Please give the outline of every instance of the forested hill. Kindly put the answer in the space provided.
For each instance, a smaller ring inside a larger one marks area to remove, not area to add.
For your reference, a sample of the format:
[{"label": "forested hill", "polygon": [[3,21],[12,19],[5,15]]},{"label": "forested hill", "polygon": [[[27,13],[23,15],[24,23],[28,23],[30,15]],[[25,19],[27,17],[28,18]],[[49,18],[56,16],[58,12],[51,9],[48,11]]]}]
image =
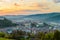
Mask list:
[{"label": "forested hill", "polygon": [[0,28],[9,27],[16,26],[17,24],[16,23],[12,23],[12,21],[7,19],[3,17],[0,17]]}]

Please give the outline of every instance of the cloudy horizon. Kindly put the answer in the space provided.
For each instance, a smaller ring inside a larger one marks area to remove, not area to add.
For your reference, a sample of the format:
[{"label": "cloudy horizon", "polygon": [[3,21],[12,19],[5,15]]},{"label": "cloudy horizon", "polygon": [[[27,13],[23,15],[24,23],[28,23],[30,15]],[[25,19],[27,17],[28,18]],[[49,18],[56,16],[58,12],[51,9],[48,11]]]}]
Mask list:
[{"label": "cloudy horizon", "polygon": [[0,0],[0,15],[24,15],[35,14],[39,13],[38,14],[44,13],[55,12],[60,12],[60,0]]}]

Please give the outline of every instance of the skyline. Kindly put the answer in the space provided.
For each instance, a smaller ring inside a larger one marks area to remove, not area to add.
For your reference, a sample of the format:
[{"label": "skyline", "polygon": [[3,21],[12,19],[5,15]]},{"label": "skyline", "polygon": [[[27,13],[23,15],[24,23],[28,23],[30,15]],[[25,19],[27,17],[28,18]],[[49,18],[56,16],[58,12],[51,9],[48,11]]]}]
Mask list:
[{"label": "skyline", "polygon": [[60,12],[60,0],[0,0],[0,15],[22,15],[35,14],[42,13],[55,12]]}]

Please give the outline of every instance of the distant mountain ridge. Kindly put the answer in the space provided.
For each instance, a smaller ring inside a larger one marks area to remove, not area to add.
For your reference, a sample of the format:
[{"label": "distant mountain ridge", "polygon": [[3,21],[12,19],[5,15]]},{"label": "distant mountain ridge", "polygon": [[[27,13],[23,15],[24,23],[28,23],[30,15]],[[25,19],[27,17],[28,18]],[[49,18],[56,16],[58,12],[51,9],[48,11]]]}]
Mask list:
[{"label": "distant mountain ridge", "polygon": [[46,19],[46,21],[58,22],[60,22],[60,15],[57,15]]},{"label": "distant mountain ridge", "polygon": [[33,15],[25,16],[25,18],[30,18],[35,19],[33,18],[37,19],[35,18],[42,20],[40,19],[44,19],[52,17],[58,15],[60,15],[60,13],[50,13],[48,14],[37,14]]},{"label": "distant mountain ridge", "polygon": [[19,21],[20,20],[37,20],[44,21],[48,22],[46,21],[51,22],[60,22],[60,13],[58,12],[53,12],[53,13],[41,14],[28,15],[22,15],[12,16],[14,15],[7,16],[3,16],[6,17],[7,19]]}]

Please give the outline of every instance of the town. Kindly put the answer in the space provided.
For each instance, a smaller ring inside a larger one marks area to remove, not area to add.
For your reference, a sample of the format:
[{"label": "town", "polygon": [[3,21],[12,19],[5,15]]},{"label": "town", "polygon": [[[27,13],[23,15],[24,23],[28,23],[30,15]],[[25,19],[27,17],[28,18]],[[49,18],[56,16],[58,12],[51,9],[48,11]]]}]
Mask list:
[{"label": "town", "polygon": [[17,26],[9,27],[4,28],[0,28],[0,31],[3,32],[12,33],[12,31],[17,30],[22,30],[22,31],[34,33],[34,34],[40,32],[51,32],[49,31],[53,32],[55,30],[59,30],[60,29],[60,25],[52,23],[49,23],[37,21],[32,21],[31,20],[27,21],[17,22],[12,22],[18,24]]}]

